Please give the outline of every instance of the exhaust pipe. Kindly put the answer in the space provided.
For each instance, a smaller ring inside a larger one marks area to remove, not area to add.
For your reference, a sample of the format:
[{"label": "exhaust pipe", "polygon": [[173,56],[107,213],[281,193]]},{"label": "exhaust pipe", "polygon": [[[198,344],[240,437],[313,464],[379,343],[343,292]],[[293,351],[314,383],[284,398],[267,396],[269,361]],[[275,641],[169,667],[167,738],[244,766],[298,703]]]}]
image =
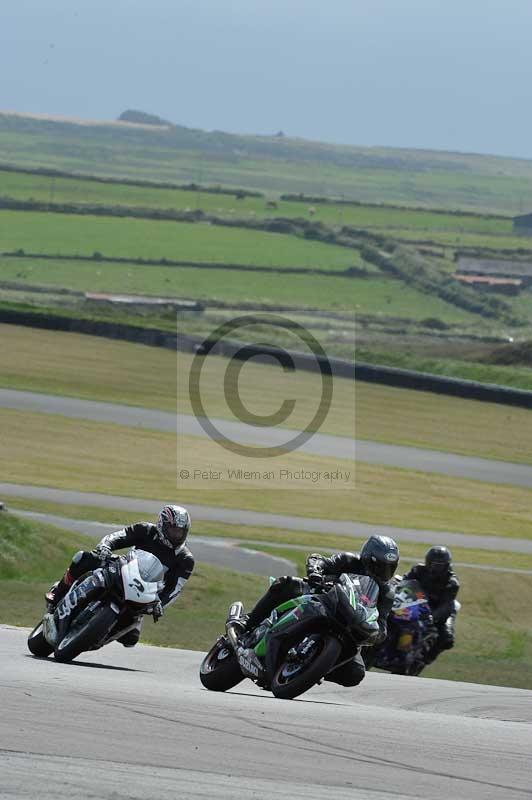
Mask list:
[{"label": "exhaust pipe", "polygon": [[[238,634],[233,625],[233,623],[238,622],[243,615],[243,611],[244,611],[242,602],[238,601],[233,604],[230,608],[226,623],[226,634],[232,647],[236,651],[239,645],[238,640]],[[241,630],[238,625],[238,630]]]}]

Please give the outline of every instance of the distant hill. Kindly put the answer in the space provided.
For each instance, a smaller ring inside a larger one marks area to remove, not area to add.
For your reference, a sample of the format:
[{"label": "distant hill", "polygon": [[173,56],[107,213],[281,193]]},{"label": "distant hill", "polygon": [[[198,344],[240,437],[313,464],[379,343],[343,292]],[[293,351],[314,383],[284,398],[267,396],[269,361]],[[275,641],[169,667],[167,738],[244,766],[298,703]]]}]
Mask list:
[{"label": "distant hill", "polygon": [[254,136],[196,129],[170,123],[156,116],[129,109],[118,121],[102,122],[0,112],[0,162],[29,166],[51,167],[73,171],[165,181],[243,186],[272,194],[301,193],[371,202],[399,203],[419,206],[517,213],[532,209],[532,161],[470,154],[394,148],[335,145],[278,135]]},{"label": "distant hill", "polygon": [[166,126],[170,126],[173,124],[157,116],[143,111],[128,109],[120,114],[117,121],[124,122],[128,122],[145,125]]}]

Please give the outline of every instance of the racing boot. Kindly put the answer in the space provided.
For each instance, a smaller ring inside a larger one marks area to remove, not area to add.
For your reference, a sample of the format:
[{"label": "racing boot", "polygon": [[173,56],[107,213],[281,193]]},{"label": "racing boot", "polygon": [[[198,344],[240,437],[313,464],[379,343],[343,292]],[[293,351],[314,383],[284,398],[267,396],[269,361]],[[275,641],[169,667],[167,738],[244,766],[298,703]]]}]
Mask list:
[{"label": "racing boot", "polygon": [[55,582],[45,594],[45,599],[48,611],[53,612],[60,602],[67,594],[73,581],[70,577],[69,573],[67,572],[60,581]]}]

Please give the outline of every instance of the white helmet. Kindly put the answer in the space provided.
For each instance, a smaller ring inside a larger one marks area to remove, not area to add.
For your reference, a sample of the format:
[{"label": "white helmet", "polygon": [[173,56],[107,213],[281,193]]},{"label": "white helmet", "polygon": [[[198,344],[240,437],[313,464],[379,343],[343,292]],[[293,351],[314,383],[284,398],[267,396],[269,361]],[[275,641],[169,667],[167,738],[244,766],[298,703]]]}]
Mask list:
[{"label": "white helmet", "polygon": [[157,529],[162,539],[170,546],[175,548],[184,544],[186,540],[191,527],[191,522],[189,513],[184,507],[173,505],[165,505],[160,512],[157,521]]}]

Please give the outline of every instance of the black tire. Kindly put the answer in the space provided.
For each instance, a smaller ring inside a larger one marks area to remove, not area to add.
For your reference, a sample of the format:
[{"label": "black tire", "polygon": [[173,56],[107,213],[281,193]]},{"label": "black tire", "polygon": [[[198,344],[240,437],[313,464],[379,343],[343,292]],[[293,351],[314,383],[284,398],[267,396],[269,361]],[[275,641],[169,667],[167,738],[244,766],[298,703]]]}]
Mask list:
[{"label": "black tire", "polygon": [[407,675],[409,674],[408,669],[407,667],[403,666],[396,666],[390,670],[390,673],[396,675]]},{"label": "black tire", "polygon": [[54,649],[46,640],[43,635],[43,625],[42,620],[32,631],[29,636],[27,642],[30,652],[35,656],[43,658],[50,656]]},{"label": "black tire", "polygon": [[77,656],[84,651],[92,649],[95,643],[99,642],[105,635],[117,618],[117,614],[111,607],[106,605],[98,609],[95,614],[80,626],[76,626],[75,619],[66,635],[54,650],[54,656],[56,660],[63,663],[71,661]]},{"label": "black tire", "polygon": [[342,649],[340,642],[335,637],[328,635],[323,635],[320,639],[318,652],[306,666],[292,676],[286,674],[287,661],[283,661],[276,671],[272,681],[271,690],[276,697],[282,699],[292,699],[302,694],[309,689],[327,674],[332,668],[338,659]]},{"label": "black tire", "polygon": [[412,676],[419,676],[424,669],[426,665],[422,660],[418,660],[413,662],[413,663],[405,673],[406,674]]},{"label": "black tire", "polygon": [[243,680],[244,676],[241,670],[234,652],[225,640],[218,640],[202,661],[200,668],[200,680],[203,686],[212,691],[218,691],[222,692],[231,689]]}]

